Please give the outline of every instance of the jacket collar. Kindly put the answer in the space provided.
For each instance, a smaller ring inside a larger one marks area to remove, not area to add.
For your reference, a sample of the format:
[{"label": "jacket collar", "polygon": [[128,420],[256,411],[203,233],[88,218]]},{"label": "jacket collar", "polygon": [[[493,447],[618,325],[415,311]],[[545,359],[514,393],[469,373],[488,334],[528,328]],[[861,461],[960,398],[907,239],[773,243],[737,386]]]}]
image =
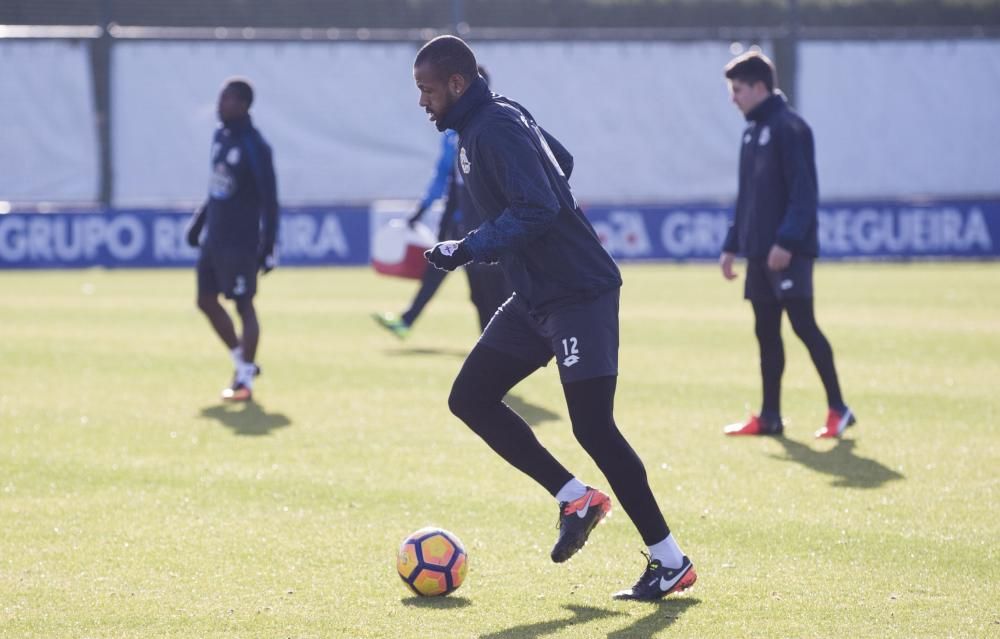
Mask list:
[{"label": "jacket collar", "polygon": [[475,111],[481,106],[492,99],[492,94],[485,80],[480,76],[471,84],[469,88],[452,106],[444,117],[436,123],[438,130],[443,131],[451,129],[461,133],[470,120]]},{"label": "jacket collar", "polygon": [[232,120],[223,122],[222,124],[223,128],[228,130],[232,133],[240,133],[252,127],[252,122],[249,113],[248,115]]},{"label": "jacket collar", "polygon": [[746,115],[746,120],[758,123],[767,120],[770,116],[786,107],[786,99],[783,93],[777,90],[774,93],[759,104]]}]

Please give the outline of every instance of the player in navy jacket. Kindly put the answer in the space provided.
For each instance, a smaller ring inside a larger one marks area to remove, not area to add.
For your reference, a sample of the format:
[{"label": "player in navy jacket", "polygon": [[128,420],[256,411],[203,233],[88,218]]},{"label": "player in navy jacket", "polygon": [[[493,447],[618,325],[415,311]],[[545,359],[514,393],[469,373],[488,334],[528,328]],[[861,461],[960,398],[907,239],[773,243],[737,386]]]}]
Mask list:
[{"label": "player in navy jacket", "polygon": [[617,378],[619,271],[577,205],[568,183],[573,161],[564,147],[539,127],[529,112],[517,103],[492,93],[478,73],[474,53],[460,38],[443,35],[427,43],[417,55],[413,68],[422,106],[440,130],[452,129],[459,133],[459,169],[483,223],[460,240],[441,242],[425,255],[434,266],[448,271],[471,262],[499,262],[515,292],[494,316],[463,365],[450,393],[449,407],[500,456],[544,487],[559,502],[560,532],[550,557],[557,562],[565,561],[583,546],[590,532],[612,506],[608,495],[581,482],[542,446],[523,419],[501,400],[511,388],[555,356],[575,436],[605,475],[614,492],[650,550],[650,560],[637,584],[614,595],[626,599],[655,599],[690,587],[697,577],[689,559],[680,551],[651,492],[643,464],[616,426],[612,412]]},{"label": "player in navy jacket", "polygon": [[[253,381],[260,369],[255,362],[260,328],[253,302],[257,286],[257,271],[268,272],[275,266],[275,246],[278,228],[278,203],[271,149],[251,121],[249,109],[253,101],[253,90],[245,79],[232,79],[226,83],[219,96],[218,113],[221,123],[214,135],[211,153],[211,176],[208,200],[194,213],[188,232],[188,244],[201,247],[197,268],[198,291],[197,303],[217,334],[230,350],[235,368],[233,383],[222,392],[223,399],[234,401],[251,400]],[[238,337],[231,317],[217,299],[221,295],[234,301],[242,323],[242,334]]]},{"label": "player in navy jacket", "polygon": [[773,63],[757,52],[734,59],[725,69],[733,100],[749,122],[742,138],[739,174],[739,187],[733,222],[724,242],[720,262],[725,279],[734,279],[733,263],[737,253],[747,257],[745,296],[752,304],[759,347],[763,397],[760,414],[724,428],[728,435],[778,435],[784,432],[780,412],[780,387],[784,366],[784,353],[781,335],[781,315],[786,311],[796,334],[804,341],[826,390],[828,405],[827,423],[815,433],[817,437],[839,437],[856,419],[842,399],[831,346],[816,323],[813,300],[813,264],[818,254],[818,192],[813,135],[807,123],[788,106],[783,95],[776,90]]},{"label": "player in navy jacket", "polygon": [[[421,219],[436,200],[445,197],[445,205],[439,224],[438,242],[460,238],[482,221],[477,214],[457,164],[457,153],[458,133],[447,129],[442,136],[441,150],[434,175],[424,197],[408,221],[411,227]],[[503,272],[497,266],[469,263],[465,268],[469,286],[470,298],[476,308],[480,331],[484,329],[498,308],[511,294]],[[392,313],[374,313],[373,318],[377,323],[401,339],[405,338],[426,305],[436,293],[447,274],[444,270],[428,268],[423,275],[417,292],[407,309],[399,315]],[[480,75],[489,82],[485,69],[479,67]]]}]

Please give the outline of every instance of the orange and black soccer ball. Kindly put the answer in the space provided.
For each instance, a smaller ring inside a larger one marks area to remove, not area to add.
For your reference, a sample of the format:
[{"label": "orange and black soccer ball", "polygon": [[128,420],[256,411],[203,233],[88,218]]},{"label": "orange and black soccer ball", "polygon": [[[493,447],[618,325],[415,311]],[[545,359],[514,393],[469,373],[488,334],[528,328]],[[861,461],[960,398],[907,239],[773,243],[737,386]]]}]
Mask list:
[{"label": "orange and black soccer ball", "polygon": [[425,527],[414,532],[403,541],[397,553],[397,570],[400,577],[412,592],[420,596],[437,596],[446,595],[457,589],[463,582],[468,569],[468,556],[464,547],[456,535],[444,529],[433,527]]}]

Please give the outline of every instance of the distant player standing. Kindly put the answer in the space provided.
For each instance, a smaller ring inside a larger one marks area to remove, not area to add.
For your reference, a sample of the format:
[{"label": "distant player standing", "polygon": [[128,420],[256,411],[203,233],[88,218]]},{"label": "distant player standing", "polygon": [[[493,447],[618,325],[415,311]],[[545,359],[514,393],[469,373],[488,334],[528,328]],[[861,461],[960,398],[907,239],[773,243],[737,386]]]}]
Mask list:
[{"label": "distant player standing", "polygon": [[[251,122],[249,112],[254,96],[250,84],[244,79],[231,79],[225,85],[218,99],[218,114],[221,124],[214,134],[211,156],[212,172],[208,200],[193,214],[186,239],[191,246],[201,246],[197,269],[197,305],[209,320],[216,333],[230,350],[235,369],[233,381],[222,393],[222,398],[231,401],[251,401],[254,378],[260,371],[255,361],[260,329],[253,301],[256,290],[258,269],[267,274],[274,266],[278,219],[278,205],[271,149]],[[242,325],[242,335],[237,336],[233,321],[218,299],[220,294],[234,302]]]},{"label": "distant player standing", "polygon": [[737,253],[747,256],[745,296],[752,304],[759,347],[764,401],[759,415],[752,415],[748,421],[725,427],[727,435],[780,435],[783,431],[780,410],[780,389],[785,360],[781,332],[782,313],[787,312],[794,331],[806,346],[824,385],[828,402],[827,423],[815,433],[818,438],[836,438],[856,420],[842,398],[831,346],[816,323],[813,299],[813,264],[818,254],[818,191],[812,132],[804,120],[787,106],[784,96],[775,89],[775,70],[770,60],[759,53],[749,53],[732,60],[725,69],[732,99],[749,123],[742,137],[738,193],[734,219],[725,240],[720,259],[721,272],[728,281],[737,277],[732,266]]},{"label": "distant player standing", "polygon": [[564,147],[537,125],[529,112],[517,103],[492,93],[477,72],[475,55],[462,39],[443,35],[425,44],[414,61],[414,77],[420,93],[420,103],[439,129],[459,132],[459,164],[473,203],[486,221],[461,240],[441,242],[425,254],[434,266],[449,271],[469,263],[499,262],[515,292],[492,320],[466,360],[451,390],[448,407],[499,455],[544,487],[559,503],[560,533],[550,555],[555,562],[565,562],[584,545],[590,532],[612,506],[607,494],[582,483],[542,446],[523,419],[501,400],[508,390],[556,356],[575,437],[600,468],[651,552],[644,573],[632,588],[616,593],[615,598],[651,600],[691,587],[696,579],[695,571],[674,540],[651,491],[643,464],[616,426],[612,415],[617,375],[619,290],[622,282],[618,268],[579,209],[568,185],[573,159]]}]

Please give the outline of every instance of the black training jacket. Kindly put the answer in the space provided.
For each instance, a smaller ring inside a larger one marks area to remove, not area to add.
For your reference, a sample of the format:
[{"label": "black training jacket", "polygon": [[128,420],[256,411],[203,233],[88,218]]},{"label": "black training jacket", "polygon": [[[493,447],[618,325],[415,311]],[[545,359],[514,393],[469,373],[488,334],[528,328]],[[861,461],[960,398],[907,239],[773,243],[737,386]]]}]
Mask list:
[{"label": "black training jacket", "polygon": [[212,172],[208,200],[206,204],[207,231],[203,246],[215,249],[271,253],[276,240],[278,227],[278,203],[271,149],[248,117],[221,125],[214,134],[211,156]]},{"label": "black training jacket", "polygon": [[777,244],[795,254],[817,257],[818,253],[818,190],[813,135],[807,123],[787,105],[783,94],[775,93],[747,114],[748,125],[743,134],[739,172],[739,188],[733,219],[723,246],[723,251],[741,254],[750,259],[765,258],[773,245]]},{"label": "black training jacket", "polygon": [[593,228],[578,207],[568,182],[573,166],[572,157],[562,145],[538,126],[528,111],[515,102],[491,93],[484,80],[479,77],[436,125],[440,130],[453,129],[459,133],[458,165],[476,211],[484,221],[466,236],[465,244],[476,262],[499,262],[515,292],[534,311],[544,313],[564,305],[593,298],[603,292],[621,286],[619,268],[600,243]]}]

